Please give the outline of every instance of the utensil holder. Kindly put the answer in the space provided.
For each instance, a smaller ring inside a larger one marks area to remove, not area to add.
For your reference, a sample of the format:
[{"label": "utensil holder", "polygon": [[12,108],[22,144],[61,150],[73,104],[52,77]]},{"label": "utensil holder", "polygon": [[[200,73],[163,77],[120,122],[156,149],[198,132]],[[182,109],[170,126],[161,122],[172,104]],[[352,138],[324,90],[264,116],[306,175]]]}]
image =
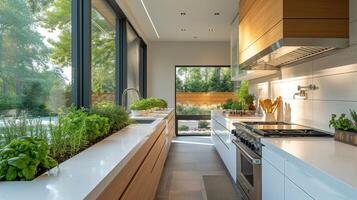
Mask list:
[{"label": "utensil holder", "polygon": [[276,121],[275,114],[273,113],[265,113],[264,117],[265,121],[270,122],[275,122]]}]

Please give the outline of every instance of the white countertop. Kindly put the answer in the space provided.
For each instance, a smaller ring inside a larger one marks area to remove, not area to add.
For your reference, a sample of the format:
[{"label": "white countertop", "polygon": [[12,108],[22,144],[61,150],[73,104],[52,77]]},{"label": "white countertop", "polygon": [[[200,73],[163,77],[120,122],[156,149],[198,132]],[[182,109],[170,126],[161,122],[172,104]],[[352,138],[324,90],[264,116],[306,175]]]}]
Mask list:
[{"label": "white countertop", "polygon": [[332,138],[294,137],[296,138],[262,138],[262,143],[268,148],[272,148],[281,152],[286,156],[291,156],[300,160],[309,166],[322,172],[331,178],[357,190],[357,147],[336,141]]},{"label": "white countertop", "polygon": [[[26,182],[0,182],[0,199],[12,200],[19,199],[35,200],[44,199],[58,200],[85,199],[94,199],[120,171],[156,129],[158,124],[173,110],[169,108],[166,113],[148,115],[150,119],[156,118],[155,122],[151,124],[132,124],[96,144],[70,159],[60,164],[58,175],[43,175],[32,181]],[[52,169],[51,172],[55,173],[57,169]]]}]

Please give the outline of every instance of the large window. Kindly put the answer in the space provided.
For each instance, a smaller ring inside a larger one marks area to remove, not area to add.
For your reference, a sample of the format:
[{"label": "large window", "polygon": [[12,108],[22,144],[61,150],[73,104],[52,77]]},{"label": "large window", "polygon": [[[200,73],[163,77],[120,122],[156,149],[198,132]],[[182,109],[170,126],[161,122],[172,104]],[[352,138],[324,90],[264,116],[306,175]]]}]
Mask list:
[{"label": "large window", "polygon": [[[135,88],[139,90],[140,90],[140,79],[139,81],[140,75],[140,48],[141,40],[137,35],[129,23],[128,22],[126,26],[127,28],[127,87],[130,88]],[[137,97],[135,93],[129,93],[127,99],[129,105],[132,101],[136,100]]]},{"label": "large window", "polygon": [[196,67],[178,66],[176,69],[176,116],[178,127],[178,135],[210,135],[210,114],[211,110],[216,109],[222,105],[226,100],[234,97],[233,88],[233,83],[231,80],[230,71],[230,67],[218,67],[212,66],[208,67],[202,66]]},{"label": "large window", "polygon": [[92,81],[91,86],[91,100],[92,104],[99,102],[105,101],[109,101],[114,103],[115,99],[115,91],[116,81],[115,77],[116,67],[116,55],[115,36],[116,16],[114,12],[104,0],[92,0],[91,25],[91,49],[92,57],[91,61],[92,65],[91,74]]},{"label": "large window", "polygon": [[71,104],[71,83],[72,79],[71,74],[71,0],[65,0],[43,1],[21,0],[1,0],[0,7],[0,106],[0,115],[11,116],[16,115],[24,111],[29,115],[34,116],[49,116],[57,113],[59,108],[63,106],[67,106]]},{"label": "large window", "polygon": [[[94,103],[105,101],[115,102],[126,87],[132,87],[140,89],[144,86],[142,72],[145,63],[143,59],[147,49],[143,48],[144,43],[132,27],[119,7],[115,0],[93,0],[89,1],[57,0],[38,1],[34,0],[0,0],[0,115],[13,116],[25,112],[29,115],[36,117],[55,116],[61,107],[67,107],[73,104],[87,107]],[[129,98],[134,98],[133,94],[129,94]]]}]

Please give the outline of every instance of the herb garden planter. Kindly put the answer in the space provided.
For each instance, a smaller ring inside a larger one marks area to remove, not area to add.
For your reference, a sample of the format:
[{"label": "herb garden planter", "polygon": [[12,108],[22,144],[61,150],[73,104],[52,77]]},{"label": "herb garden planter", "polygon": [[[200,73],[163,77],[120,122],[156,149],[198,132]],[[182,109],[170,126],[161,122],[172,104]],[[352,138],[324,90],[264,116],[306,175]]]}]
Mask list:
[{"label": "herb garden planter", "polygon": [[133,116],[142,116],[147,115],[149,111],[145,110],[132,110],[131,113]]},{"label": "herb garden planter", "polygon": [[334,137],[336,141],[338,141],[352,145],[357,146],[357,133],[355,132],[341,130],[337,130],[335,131],[335,135]]}]

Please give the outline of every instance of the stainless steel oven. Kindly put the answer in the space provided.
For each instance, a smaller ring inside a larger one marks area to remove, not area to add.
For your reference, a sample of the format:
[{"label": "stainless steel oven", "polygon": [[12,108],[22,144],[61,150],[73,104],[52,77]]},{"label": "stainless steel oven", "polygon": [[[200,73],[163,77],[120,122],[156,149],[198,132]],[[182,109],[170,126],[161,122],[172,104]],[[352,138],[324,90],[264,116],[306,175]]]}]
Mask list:
[{"label": "stainless steel oven", "polygon": [[237,140],[233,140],[233,142],[237,147],[237,180],[238,188],[244,193],[243,198],[247,200],[261,200],[261,162],[261,156],[255,153],[242,142],[238,138]]}]

